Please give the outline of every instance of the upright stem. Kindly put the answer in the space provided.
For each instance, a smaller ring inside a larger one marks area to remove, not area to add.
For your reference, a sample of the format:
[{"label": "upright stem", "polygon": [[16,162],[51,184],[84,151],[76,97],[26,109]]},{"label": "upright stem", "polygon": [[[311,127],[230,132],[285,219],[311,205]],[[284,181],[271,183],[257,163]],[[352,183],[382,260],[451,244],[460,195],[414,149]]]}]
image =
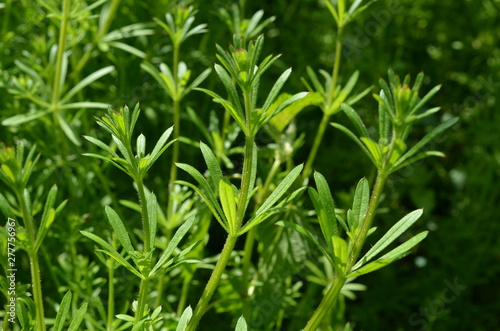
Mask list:
[{"label": "upright stem", "polygon": [[[247,200],[251,184],[251,175],[253,166],[254,140],[254,135],[245,136],[245,150],[240,192],[238,203],[236,226],[236,233],[229,234],[223,249],[212,274],[194,311],[193,316],[188,325],[186,331],[193,331],[195,330],[209,303],[213,294],[219,283],[221,277],[229,260],[230,255],[233,249],[238,237],[237,233],[242,225],[245,214]],[[247,126],[248,132],[252,132],[250,119],[251,111],[251,102],[250,93],[245,93],[245,109],[247,117]]]},{"label": "upright stem", "polygon": [[114,263],[113,259],[108,259],[108,308],[107,312],[108,316],[107,326],[106,330],[109,331],[113,331],[114,329],[114,322],[113,324],[115,312],[114,311]]},{"label": "upright stem", "polygon": [[37,254],[34,248],[35,246],[35,234],[34,223],[31,215],[28,210],[27,202],[22,191],[17,194],[19,203],[20,204],[25,227],[28,234],[30,245],[28,248],[28,252],[31,269],[31,276],[33,284],[33,295],[35,304],[36,318],[37,331],[45,331],[45,324],[43,302],[39,262]]},{"label": "upright stem", "polygon": [[233,249],[237,239],[237,236],[229,235],[219,258],[217,262],[214,270],[206,286],[198,303],[191,319],[185,331],[195,331],[198,324],[205,311],[207,306],[211,299],[217,287],[221,277],[229,260],[230,255]]},{"label": "upright stem", "polygon": [[304,331],[315,331],[319,326],[326,316],[331,310],[339,294],[347,279],[345,275],[349,274],[357,259],[365,242],[367,235],[373,221],[386,180],[387,176],[384,172],[378,172],[376,180],[370,200],[368,210],[365,218],[363,222],[359,233],[356,237],[353,245],[349,252],[348,259],[344,275],[337,275],[332,285],[304,329]]},{"label": "upright stem", "polygon": [[343,29],[340,25],[337,31],[337,35],[335,53],[335,60],[332,73],[332,80],[330,88],[327,95],[327,100],[323,110],[323,117],[317,132],[312,148],[310,152],[303,171],[302,176],[302,181],[303,181],[310,176],[315,159],[320,145],[324,135],[325,130],[329,121],[331,115],[330,108],[336,97],[335,92],[337,84],[341,59],[342,45],[342,35]]},{"label": "upright stem", "polygon": [[[66,47],[67,31],[69,18],[70,0],[63,0],[62,9],[62,13],[61,26],[59,36],[58,46],[56,59],[54,80],[52,92],[51,109],[54,125],[59,128],[58,114],[60,105],[59,105],[61,93],[61,80],[62,64],[64,53]],[[60,134],[60,130],[57,130],[56,134],[59,140]],[[65,151],[64,147],[60,150]],[[60,140],[64,141],[63,139]]]},{"label": "upright stem", "polygon": [[85,52],[76,65],[71,77],[78,77],[78,75],[90,58],[95,44],[101,40],[107,33],[110,27],[115,16],[121,0],[113,0],[111,4],[109,9],[108,16],[103,25],[99,27],[98,35],[95,41],[95,43],[87,45],[86,51]]},{"label": "upright stem", "polygon": [[[173,69],[174,85],[176,88],[176,95],[173,99],[173,139],[178,139],[180,135],[180,103],[181,99],[179,94],[180,92],[179,87],[178,76],[179,54],[180,46],[178,43],[174,43],[173,48]],[[178,162],[179,154],[179,142],[175,141],[173,144],[172,160],[170,169],[169,190],[169,199],[167,209],[167,219],[170,220],[173,215],[173,207],[174,199],[172,198],[174,194],[175,181],[177,180],[177,168],[175,164]]]},{"label": "upright stem", "polygon": [[147,295],[149,291],[148,290],[150,278],[146,278],[141,280],[137,309],[135,313],[135,317],[134,324],[135,326],[141,319],[143,317],[146,304]]},{"label": "upright stem", "polygon": [[302,181],[303,181],[310,176],[315,159],[320,145],[330,118],[330,115],[324,113],[321,121],[314,141],[303,171],[302,174]]},{"label": "upright stem", "polygon": [[147,203],[144,186],[142,180],[142,179],[136,181],[138,189],[139,196],[141,209],[143,227],[144,235],[144,253],[147,253],[149,251],[150,241],[151,243],[149,224],[149,219],[147,207]]}]

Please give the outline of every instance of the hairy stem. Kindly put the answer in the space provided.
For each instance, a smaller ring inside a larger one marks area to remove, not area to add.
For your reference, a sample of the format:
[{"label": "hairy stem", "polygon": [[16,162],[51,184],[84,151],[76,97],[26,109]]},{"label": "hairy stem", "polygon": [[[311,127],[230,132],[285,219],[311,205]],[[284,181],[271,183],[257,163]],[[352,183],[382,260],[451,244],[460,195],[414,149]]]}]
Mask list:
[{"label": "hairy stem", "polygon": [[39,261],[37,253],[35,250],[35,237],[34,221],[28,209],[27,190],[19,192],[17,197],[20,205],[25,228],[27,232],[30,244],[28,248],[28,252],[31,269],[31,275],[33,286],[33,296],[35,305],[36,317],[36,325],[38,331],[45,331],[45,325],[43,301],[42,292]]},{"label": "hairy stem", "polygon": [[115,312],[114,314],[115,309],[114,304],[115,306],[114,299],[114,260],[112,259],[108,259],[108,301],[107,318],[108,318],[106,331],[113,331],[114,329],[114,318]]},{"label": "hairy stem", "polygon": [[151,240],[150,236],[149,221],[149,217],[147,207],[147,202],[146,198],[145,191],[142,179],[138,179],[136,182],[139,195],[141,210],[143,227],[144,237],[144,253],[147,253],[149,251]]},{"label": "hairy stem", "polygon": [[150,282],[149,278],[147,278],[141,280],[139,295],[136,312],[135,311],[135,316],[134,325],[136,325],[142,318],[144,314],[146,303],[147,296],[148,292],[149,282]]},{"label": "hairy stem", "polygon": [[[208,305],[229,260],[230,255],[233,249],[238,237],[237,233],[242,225],[245,214],[248,196],[251,187],[253,183],[251,183],[251,175],[253,167],[254,139],[253,135],[245,136],[245,150],[240,192],[237,207],[236,226],[235,233],[229,234],[223,249],[212,274],[197,305],[195,310],[186,330],[191,331],[195,330]],[[252,132],[251,127],[250,117],[252,109],[250,93],[245,93],[245,103],[247,119],[247,126],[248,132]]]}]

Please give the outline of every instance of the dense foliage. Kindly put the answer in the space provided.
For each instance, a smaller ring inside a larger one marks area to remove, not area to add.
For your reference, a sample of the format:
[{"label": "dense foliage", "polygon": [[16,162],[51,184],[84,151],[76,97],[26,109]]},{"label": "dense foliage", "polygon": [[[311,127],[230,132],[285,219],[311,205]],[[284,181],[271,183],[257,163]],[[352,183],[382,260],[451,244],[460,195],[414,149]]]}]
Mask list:
[{"label": "dense foliage", "polygon": [[[397,0],[362,1],[322,0],[236,1],[4,0],[0,2],[0,209],[2,217],[0,232],[0,318],[3,330],[68,330],[195,330],[312,330],[493,330],[500,327],[498,217],[500,161],[499,115],[495,104],[500,85],[500,3],[496,0]],[[11,285],[9,252],[15,256],[15,295],[9,292]],[[9,323],[9,311],[15,310],[16,323]],[[15,296],[16,308],[7,306]]]}]

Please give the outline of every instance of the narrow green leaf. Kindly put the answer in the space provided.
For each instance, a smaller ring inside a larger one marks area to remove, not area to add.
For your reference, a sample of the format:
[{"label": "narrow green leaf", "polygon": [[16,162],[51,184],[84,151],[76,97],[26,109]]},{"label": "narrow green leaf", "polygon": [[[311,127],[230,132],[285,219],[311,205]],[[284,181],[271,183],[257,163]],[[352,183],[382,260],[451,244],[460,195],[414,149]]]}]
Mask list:
[{"label": "narrow green leaf", "polygon": [[83,109],[87,108],[100,109],[107,109],[112,106],[109,104],[98,102],[76,102],[67,104],[61,106],[61,109]]},{"label": "narrow green leaf", "polygon": [[236,235],[240,236],[247,232],[261,223],[268,219],[272,216],[278,213],[286,211],[286,209],[284,208],[279,207],[275,207],[270,209],[264,213],[259,215],[256,215],[249,220],[240,230]]},{"label": "narrow green leaf", "polygon": [[316,184],[318,190],[310,189],[309,194],[312,200],[318,216],[318,219],[323,236],[330,249],[333,250],[330,238],[335,235],[338,235],[337,219],[336,218],[334,201],[329,187],[323,175],[318,172],[314,172],[314,177]]},{"label": "narrow green leaf", "polygon": [[340,237],[338,236],[332,236],[331,239],[332,244],[333,248],[334,258],[335,263],[340,270],[344,271],[347,262],[348,256],[348,246],[346,241]]},{"label": "narrow green leaf", "polygon": [[437,85],[426,94],[420,101],[411,111],[409,115],[411,116],[412,115],[416,114],[425,103],[441,89],[441,85]]},{"label": "narrow green leaf", "polygon": [[203,200],[205,203],[209,208],[214,216],[221,226],[225,229],[228,234],[229,230],[228,225],[223,212],[220,207],[216,201],[215,202],[211,199],[203,192],[197,187],[191,183],[179,180],[175,182],[178,184],[187,186],[194,190]]},{"label": "narrow green leaf", "polygon": [[404,217],[389,229],[385,235],[374,245],[371,248],[356,264],[353,269],[353,270],[358,268],[362,265],[369,261],[390,244],[395,240],[412,225],[418,220],[423,213],[423,209],[419,209],[410,213]]},{"label": "narrow green leaf", "polygon": [[210,175],[212,179],[212,188],[216,193],[219,189],[218,186],[223,177],[223,174],[216,157],[212,151],[207,145],[200,141],[200,148],[203,155],[204,160],[207,165]]},{"label": "narrow green leaf", "polygon": [[157,142],[148,160],[144,169],[145,172],[149,169],[170,145],[173,141],[169,144],[166,144],[173,130],[173,126],[164,131],[164,132]]},{"label": "narrow green leaf", "polygon": [[420,151],[424,146],[441,133],[458,122],[458,118],[454,117],[456,118],[452,118],[441,124],[425,136],[416,144],[394,164],[395,169],[397,167],[414,155]]},{"label": "narrow green leaf", "polygon": [[325,250],[325,249],[315,238],[308,230],[301,226],[294,223],[289,222],[285,221],[279,221],[275,223],[276,225],[292,229],[296,231],[303,236],[312,242],[323,254],[330,262],[335,267],[335,263],[332,258],[330,253]]},{"label": "narrow green leaf", "polygon": [[370,152],[366,147],[353,132],[344,126],[340,124],[336,123],[330,123],[332,126],[340,130],[346,134],[349,137],[362,149],[372,162],[373,164],[377,164],[374,158]]},{"label": "narrow green leaf", "polygon": [[375,142],[369,138],[363,137],[359,138],[365,145],[370,152],[372,156],[372,160],[374,161],[374,165],[380,170],[382,166],[382,160],[383,162],[382,155],[382,150],[379,144]]},{"label": "narrow green leaf", "polygon": [[181,316],[177,327],[176,330],[177,331],[185,331],[187,327],[188,323],[192,316],[193,312],[191,307],[189,305],[184,311]]},{"label": "narrow green leaf", "polygon": [[72,292],[68,291],[63,298],[60,305],[54,324],[53,331],[60,331],[62,330],[69,312],[72,296]]},{"label": "narrow green leaf", "polygon": [[0,209],[6,218],[14,218],[15,216],[15,215],[10,205],[4,195],[0,193]]},{"label": "narrow green leaf", "polygon": [[247,325],[244,317],[242,315],[238,320],[236,326],[235,331],[247,331]]},{"label": "narrow green leaf", "polygon": [[127,269],[141,279],[144,279],[144,276],[137,270],[122,256],[110,245],[105,241],[101,238],[89,232],[85,231],[80,231],[82,235],[92,240],[104,248],[98,250],[108,255],[124,266]]},{"label": "narrow green leaf", "polygon": [[[322,94],[315,92],[314,93],[310,93],[301,99],[297,101],[283,109],[280,113],[277,114],[268,122],[273,126],[280,132],[284,130],[292,120],[298,114],[304,109],[309,106],[319,106],[323,99]],[[282,93],[275,102],[271,105],[270,110],[276,107],[289,97],[290,95],[286,93]]]},{"label": "narrow green leaf", "polygon": [[350,278],[355,277],[372,272],[386,266],[391,263],[400,259],[404,257],[410,253],[409,250],[411,249],[423,240],[427,236],[428,232],[427,230],[416,235],[404,243],[397,247],[378,259],[358,269],[351,273],[346,277]]},{"label": "narrow green leaf", "polygon": [[149,226],[150,246],[147,251],[151,251],[154,250],[155,246],[155,241],[157,228],[158,218],[158,207],[157,200],[155,194],[151,192],[148,196],[147,199],[147,208],[149,220],[146,220],[149,222]]},{"label": "narrow green leaf", "polygon": [[236,204],[236,200],[234,194],[233,188],[230,182],[226,179],[222,179],[219,183],[219,193],[220,199],[225,216],[229,225],[230,234],[232,235],[236,234],[237,227]]},{"label": "narrow green leaf", "polygon": [[230,98],[232,104],[235,108],[241,118],[244,118],[244,114],[242,106],[237,92],[236,87],[233,82],[233,81],[227,72],[221,65],[215,64],[214,66],[217,74],[223,83],[227,91]]},{"label": "narrow green leaf", "polygon": [[341,107],[346,114],[354,125],[360,137],[369,137],[368,131],[367,131],[366,127],[361,119],[354,109],[346,103],[341,103]]},{"label": "narrow green leaf", "polygon": [[222,217],[224,214],[218,203],[214,193],[205,177],[196,169],[190,165],[181,163],[175,164],[181,169],[185,171],[191,175],[198,183],[203,191],[206,195],[212,205],[216,208],[217,212],[219,212]]},{"label": "narrow green leaf", "polygon": [[58,112],[57,114],[57,118],[61,128],[65,134],[75,145],[80,146],[81,144],[79,137],[76,135],[71,127],[64,117],[62,113]]},{"label": "narrow green leaf", "polygon": [[278,79],[271,90],[262,108],[263,113],[264,112],[265,114],[271,105],[276,99],[281,89],[287,80],[291,73],[292,69],[290,68],[285,71],[282,74]]},{"label": "narrow green leaf", "polygon": [[148,277],[152,277],[158,270],[162,268],[179,244],[179,243],[183,238],[189,230],[195,220],[195,216],[192,216],[183,223],[178,229],[170,241],[167,247],[160,257],[158,261],[151,271]]},{"label": "narrow green leaf", "polygon": [[105,206],[105,212],[112,227],[116,234],[118,239],[122,245],[128,253],[133,252],[134,250],[132,245],[127,231],[122,221],[118,215],[110,206]]},{"label": "narrow green leaf", "polygon": [[15,115],[11,117],[7,118],[2,121],[2,125],[7,126],[16,126],[23,123],[29,122],[36,119],[44,116],[50,112],[48,111],[38,111],[34,113],[22,114]]},{"label": "narrow green leaf", "polygon": [[356,233],[356,232],[360,225],[363,221],[366,215],[368,208],[370,197],[369,184],[366,178],[362,178],[358,183],[355,192],[352,211],[353,217],[353,223],[349,224],[352,232]]},{"label": "narrow green leaf", "polygon": [[271,194],[261,206],[257,211],[255,215],[259,215],[264,213],[268,210],[285,194],[288,189],[298,177],[303,168],[303,164],[300,164],[293,169],[282,181]]},{"label": "narrow green leaf", "polygon": [[139,158],[144,157],[145,153],[146,145],[146,137],[142,134],[141,134],[137,137],[136,146],[137,155]]},{"label": "narrow green leaf", "polygon": [[75,95],[81,90],[85,87],[89,85],[97,80],[102,77],[114,71],[114,67],[112,66],[108,66],[103,68],[96,71],[85,78],[83,79],[70,90],[65,95],[61,100],[62,104],[66,103]]},{"label": "narrow green leaf", "polygon": [[43,212],[35,242],[35,251],[39,251],[38,250],[43,240],[47,233],[49,228],[53,221],[55,216],[55,212],[53,208],[58,189],[56,185],[53,185],[47,196],[46,203]]},{"label": "narrow green leaf", "polygon": [[114,150],[113,150],[107,145],[101,141],[95,138],[88,136],[83,136],[85,139],[99,147],[105,151],[113,157],[118,158],[120,158],[119,157]]},{"label": "narrow green leaf", "polygon": [[73,317],[72,321],[69,327],[68,326],[68,331],[75,331],[79,330],[79,328],[86,314],[88,306],[88,303],[84,303],[78,310]]}]

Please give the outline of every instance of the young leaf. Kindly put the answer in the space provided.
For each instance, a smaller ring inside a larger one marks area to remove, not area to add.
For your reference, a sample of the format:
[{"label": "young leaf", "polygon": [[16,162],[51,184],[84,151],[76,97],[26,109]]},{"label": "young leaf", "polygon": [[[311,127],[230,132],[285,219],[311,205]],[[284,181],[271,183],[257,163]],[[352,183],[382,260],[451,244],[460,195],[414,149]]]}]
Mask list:
[{"label": "young leaf", "polygon": [[66,320],[70,308],[72,295],[71,291],[68,291],[63,298],[60,305],[54,324],[53,331],[60,331],[62,330]]},{"label": "young leaf", "polygon": [[324,176],[320,172],[315,172],[314,177],[317,188],[318,195],[321,205],[321,209],[318,215],[320,226],[323,232],[323,234],[327,243],[331,241],[329,239],[333,236],[338,236],[338,232],[334,201],[328,184]]},{"label": "young leaf", "polygon": [[210,175],[212,178],[212,188],[216,193],[219,189],[219,184],[223,177],[223,174],[216,157],[212,151],[207,145],[200,141],[200,148],[202,152],[205,162],[207,165]]},{"label": "young leaf", "polygon": [[187,327],[188,323],[192,316],[193,312],[191,307],[189,305],[184,311],[181,316],[177,327],[176,330],[177,331],[185,331]]},{"label": "young leaf", "polygon": [[144,279],[144,276],[138,271],[122,256],[110,245],[105,241],[101,238],[89,232],[85,231],[80,231],[82,235],[92,240],[102,246],[104,248],[101,250],[97,250],[103,252],[111,257],[121,264],[127,269],[141,279]]},{"label": "young leaf", "polygon": [[345,103],[342,103],[341,106],[345,113],[349,118],[354,125],[360,137],[369,137],[369,135],[365,125],[357,113],[352,107]]},{"label": "young leaf", "polygon": [[264,112],[265,114],[271,105],[276,99],[278,95],[278,94],[290,75],[292,70],[291,67],[284,72],[282,74],[278,79],[271,90],[262,108],[263,113]]},{"label": "young leaf", "polygon": [[165,264],[172,254],[177,247],[179,243],[186,234],[192,225],[196,217],[192,216],[181,225],[172,238],[167,247],[160,257],[158,261],[151,271],[149,275],[151,277]]},{"label": "young leaf", "polygon": [[235,331],[247,331],[247,325],[244,317],[242,315],[238,320],[236,326]]},{"label": "young leaf", "polygon": [[353,219],[353,223],[349,224],[352,232],[356,233],[357,230],[361,223],[364,219],[366,215],[368,208],[370,196],[368,180],[366,178],[362,178],[359,182],[356,188],[354,198],[352,211]]},{"label": "young leaf", "polygon": [[386,234],[374,245],[371,248],[356,264],[353,268],[353,270],[357,269],[362,265],[369,261],[390,244],[395,240],[412,225],[418,220],[423,213],[423,209],[419,209],[410,213],[404,217],[388,230]]},{"label": "young leaf", "polygon": [[234,194],[233,188],[230,182],[226,179],[222,179],[219,184],[219,193],[220,199],[225,216],[229,225],[230,234],[233,235],[236,233],[237,229],[236,201]]},{"label": "young leaf", "polygon": [[423,138],[416,144],[394,164],[394,167],[397,168],[404,162],[421,150],[424,146],[438,135],[453,125],[458,122],[458,118],[451,118],[434,129]]},{"label": "young leaf", "polygon": [[152,251],[154,249],[155,245],[156,232],[157,228],[158,216],[158,207],[157,200],[155,194],[151,192],[148,196],[147,199],[147,208],[149,220],[144,220],[149,222],[150,248],[149,246],[148,251]]},{"label": "young leaf", "polygon": [[56,185],[54,185],[49,192],[47,198],[46,202],[42,216],[38,232],[36,237],[35,244],[35,251],[38,250],[47,232],[55,217],[55,211],[53,208],[58,189]]},{"label": "young leaf", "polygon": [[87,311],[88,305],[88,303],[84,303],[78,310],[73,317],[72,321],[70,325],[67,330],[70,331],[78,331]]},{"label": "young leaf", "polygon": [[308,230],[297,224],[285,221],[277,221],[276,225],[292,229],[296,231],[303,236],[312,242],[323,254],[329,261],[334,267],[336,265],[329,252],[325,250],[325,249]]},{"label": "young leaf", "polygon": [[114,71],[114,67],[113,66],[109,66],[98,70],[83,79],[70,90],[65,95],[61,100],[61,103],[66,103],[75,95],[81,90],[88,85],[92,83],[102,77]]},{"label": "young leaf", "polygon": [[255,215],[257,216],[264,213],[268,210],[285,194],[288,189],[298,177],[303,168],[303,163],[297,166],[287,175],[266,200],[257,211]]},{"label": "young leaf", "polygon": [[340,124],[336,123],[330,123],[332,126],[342,131],[343,132],[355,142],[365,153],[370,159],[374,165],[375,163],[376,165],[376,161],[375,159],[370,152],[356,135],[350,130],[344,126]]},{"label": "young leaf", "polygon": [[144,173],[148,171],[149,169],[163,153],[174,141],[172,141],[168,144],[166,144],[173,130],[173,127],[170,127],[164,132],[157,142],[151,154],[143,171]]},{"label": "young leaf", "polygon": [[134,250],[132,245],[127,231],[122,221],[118,215],[110,206],[105,206],[105,212],[111,225],[117,236],[120,242],[127,252],[133,252]]},{"label": "young leaf", "polygon": [[345,268],[345,266],[347,262],[348,256],[348,248],[347,243],[345,240],[338,236],[332,236],[331,239],[332,244],[333,248],[334,259],[336,267],[342,271],[342,273]]},{"label": "young leaf", "polygon": [[424,239],[427,235],[429,231],[425,231],[418,234],[407,241],[376,260],[356,270],[348,275],[346,276],[349,278],[355,277],[372,272],[381,268],[408,255],[410,250]]}]

